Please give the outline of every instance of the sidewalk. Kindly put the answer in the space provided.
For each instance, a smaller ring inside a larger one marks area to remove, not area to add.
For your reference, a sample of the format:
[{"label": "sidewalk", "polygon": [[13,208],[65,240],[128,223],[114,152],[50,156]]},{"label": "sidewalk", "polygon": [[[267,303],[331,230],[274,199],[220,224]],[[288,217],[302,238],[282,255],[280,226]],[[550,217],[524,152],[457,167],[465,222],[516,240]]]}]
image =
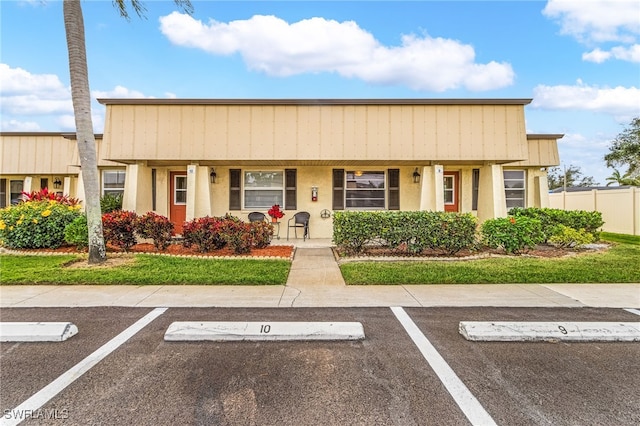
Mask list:
[{"label": "sidewalk", "polygon": [[346,286],[327,242],[310,240],[301,244],[296,240],[297,248],[287,283],[283,286],[87,286],[0,286],[0,307],[80,307],[103,306],[147,307],[386,307],[392,306],[417,307],[577,307],[640,308],[640,283],[626,284],[482,284],[460,285]]}]

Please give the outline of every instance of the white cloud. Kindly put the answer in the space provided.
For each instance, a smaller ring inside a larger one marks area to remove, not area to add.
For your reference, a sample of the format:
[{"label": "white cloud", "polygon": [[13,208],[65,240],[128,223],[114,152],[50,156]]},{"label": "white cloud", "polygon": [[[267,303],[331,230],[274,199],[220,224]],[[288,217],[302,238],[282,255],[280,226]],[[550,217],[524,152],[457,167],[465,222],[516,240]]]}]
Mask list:
[{"label": "white cloud", "polygon": [[123,86],[117,85],[113,90],[107,91],[102,91],[96,90],[92,91],[92,96],[95,98],[151,98],[148,96],[146,96],[141,92],[134,90],[129,89]]},{"label": "white cloud", "polygon": [[582,55],[583,60],[598,63],[611,59],[633,62],[640,62],[640,48],[637,42],[640,32],[640,2],[636,0],[589,0],[585,1],[565,0],[549,0],[543,11],[544,15],[559,22],[562,34],[573,36],[578,41],[591,46],[614,42],[624,44],[604,51],[599,47]]},{"label": "white cloud", "polygon": [[583,60],[597,63],[601,63],[609,59],[613,58],[626,61],[640,63],[640,44],[635,44],[629,47],[619,46],[614,47],[609,51],[604,51],[599,48],[595,49],[592,51],[582,55]]},{"label": "white cloud", "polygon": [[3,131],[26,132],[36,131],[40,131],[40,125],[36,122],[24,122],[13,119],[8,120],[3,120],[0,125]]},{"label": "white cloud", "polygon": [[578,80],[576,85],[571,86],[567,85],[550,86],[544,85],[539,85],[534,88],[534,100],[531,106],[535,108],[558,110],[579,110],[610,114],[614,116],[617,121],[628,122],[634,116],[640,115],[640,89],[635,87],[611,87],[588,86]]},{"label": "white cloud", "polygon": [[1,110],[3,114],[29,115],[40,115],[56,113],[63,113],[72,111],[72,107],[70,89],[64,85],[56,75],[50,74],[33,74],[21,68],[12,68],[3,62],[0,66],[0,98]]},{"label": "white cloud", "polygon": [[633,42],[640,33],[640,3],[636,0],[588,0],[584,1],[568,0],[549,0],[542,14],[561,22],[561,33],[573,36],[580,41],[589,42],[622,42],[626,43]]},{"label": "white cloud", "polygon": [[492,90],[512,85],[514,78],[514,73],[510,64],[494,62],[486,64],[476,63],[473,47],[454,40],[425,36],[404,35],[400,46],[384,46],[369,33],[352,21],[339,22],[316,17],[289,24],[278,17],[257,15],[247,20],[240,20],[224,23],[211,20],[206,25],[186,14],[175,12],[160,18],[160,31],[173,43],[180,46],[196,48],[215,55],[240,54],[249,68],[273,76],[281,77],[307,73],[333,72],[345,77],[362,79],[368,83],[386,85],[404,85],[416,90],[443,91],[462,87],[474,91]]}]

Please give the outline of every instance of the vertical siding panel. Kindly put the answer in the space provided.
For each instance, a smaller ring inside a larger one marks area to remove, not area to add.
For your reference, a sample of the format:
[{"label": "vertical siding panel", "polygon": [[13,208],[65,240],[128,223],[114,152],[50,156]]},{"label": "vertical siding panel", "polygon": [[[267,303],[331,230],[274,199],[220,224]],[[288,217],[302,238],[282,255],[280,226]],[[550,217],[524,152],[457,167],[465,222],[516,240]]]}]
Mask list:
[{"label": "vertical siding panel", "polygon": [[228,147],[229,159],[244,159],[251,158],[251,146],[249,134],[250,130],[248,124],[251,117],[249,108],[245,106],[229,106],[228,132],[229,136]]},{"label": "vertical siding panel", "polygon": [[344,142],[341,151],[342,156],[340,157],[336,156],[336,158],[356,158],[357,150],[358,138],[362,138],[362,136],[357,134],[356,125],[357,120],[356,117],[356,106],[345,106],[344,111],[343,123],[344,129]]},{"label": "vertical siding panel", "polygon": [[414,106],[412,108],[413,112],[412,123],[411,131],[412,129],[413,156],[417,159],[423,159],[428,158],[428,154],[429,150],[427,145],[426,130],[426,116],[424,107]]},{"label": "vertical siding panel", "polygon": [[[272,106],[271,109],[273,117],[273,146],[274,158],[296,158],[300,148],[298,144],[304,144],[300,139],[306,139],[306,133],[301,131],[306,124],[306,118],[303,114],[301,119],[297,108],[289,106]],[[300,119],[304,120],[304,123],[298,122]]]},{"label": "vertical siding panel", "polygon": [[468,109],[468,119],[465,124],[465,128],[463,132],[463,139],[467,146],[469,158],[474,159],[484,158],[484,144],[486,143],[482,129],[482,107],[473,106]]},{"label": "vertical siding panel", "polygon": [[192,137],[192,142],[188,139],[182,139],[181,144],[188,150],[188,148],[191,143],[193,148],[190,154],[192,158],[201,159],[205,159],[205,154],[206,150],[205,146],[206,142],[205,123],[204,111],[202,105],[194,105],[188,111],[189,117],[186,124],[189,126]]},{"label": "vertical siding panel", "polygon": [[490,159],[494,159],[496,151],[495,146],[496,142],[495,137],[495,112],[493,106],[485,106],[483,109],[483,116],[482,125],[479,130],[483,133],[485,141],[485,158]]}]

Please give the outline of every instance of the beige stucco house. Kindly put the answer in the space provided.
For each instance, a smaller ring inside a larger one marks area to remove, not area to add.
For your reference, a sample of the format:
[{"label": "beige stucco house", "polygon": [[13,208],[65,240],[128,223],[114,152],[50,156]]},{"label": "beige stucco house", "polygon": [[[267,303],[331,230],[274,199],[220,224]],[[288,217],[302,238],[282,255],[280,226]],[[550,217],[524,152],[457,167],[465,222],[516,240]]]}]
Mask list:
[{"label": "beige stucco house", "polygon": [[[531,99],[305,99],[295,100],[233,99],[99,99],[107,107],[104,134],[97,137],[103,192],[123,192],[123,208],[142,214],[150,210],[166,216],[180,226],[185,219],[229,213],[245,219],[251,211],[265,212],[275,203],[284,207],[283,227],[295,211],[310,212],[310,238],[330,238],[332,234],[331,212],[338,210],[423,210],[473,212],[481,220],[505,215],[512,206],[548,206],[547,168],[559,164],[557,141],[562,135],[526,135],[524,109]],[[73,135],[49,133],[2,133],[0,196],[5,206],[14,197],[20,180],[24,191],[60,182],[55,189],[82,199],[82,187]]]}]

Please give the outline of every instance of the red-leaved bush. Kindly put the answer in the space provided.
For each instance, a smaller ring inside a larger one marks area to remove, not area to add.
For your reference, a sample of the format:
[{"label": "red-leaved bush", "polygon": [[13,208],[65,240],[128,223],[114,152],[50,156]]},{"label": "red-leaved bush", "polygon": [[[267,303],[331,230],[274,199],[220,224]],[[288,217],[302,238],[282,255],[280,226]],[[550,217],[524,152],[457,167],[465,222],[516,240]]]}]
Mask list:
[{"label": "red-leaved bush", "polygon": [[174,230],[174,224],[170,222],[168,218],[157,214],[153,212],[148,212],[145,215],[138,217],[135,227],[136,231],[141,238],[145,238],[152,239],[155,249],[163,252],[169,246]]},{"label": "red-leaved bush", "polygon": [[52,201],[56,201],[64,205],[70,206],[74,206],[80,203],[78,199],[69,197],[62,194],[58,194],[54,192],[50,192],[46,187],[38,191],[26,192],[22,192],[22,197],[24,202],[37,201],[43,201],[47,200]]},{"label": "red-leaved bush", "polygon": [[226,245],[228,240],[224,237],[226,224],[226,218],[205,216],[207,217],[197,218],[184,223],[182,235],[184,239],[183,244],[186,248],[196,245],[201,253],[208,252],[215,249],[220,249]]},{"label": "red-leaved bush", "polygon": [[135,212],[118,210],[102,215],[103,231],[105,242],[113,245],[125,251],[135,245],[137,241],[135,233],[136,228],[137,216]]}]

